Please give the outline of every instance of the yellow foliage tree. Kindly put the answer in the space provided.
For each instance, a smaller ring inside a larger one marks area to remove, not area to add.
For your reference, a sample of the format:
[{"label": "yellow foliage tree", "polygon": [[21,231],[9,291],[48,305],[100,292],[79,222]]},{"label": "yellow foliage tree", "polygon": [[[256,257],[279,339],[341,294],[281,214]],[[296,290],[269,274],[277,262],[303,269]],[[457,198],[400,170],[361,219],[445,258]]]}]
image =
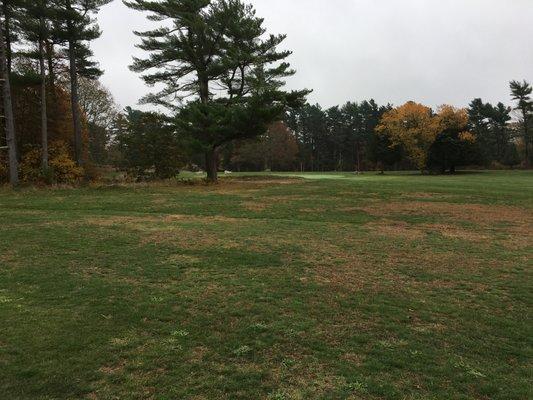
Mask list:
[{"label": "yellow foliage tree", "polygon": [[380,123],[377,129],[378,134],[382,134],[388,136],[393,147],[402,146],[410,160],[422,171],[426,168],[429,149],[434,142],[436,137],[439,132],[439,124],[429,107],[411,101],[384,114]]},{"label": "yellow foliage tree", "polygon": [[468,132],[468,124],[469,120],[467,110],[447,105],[440,106],[435,117],[438,127],[438,134],[436,139],[430,150],[428,162],[428,168],[435,170],[440,170],[442,174],[448,170],[453,174],[457,166],[466,165],[476,159],[476,147],[473,145],[475,141],[475,137],[472,133]]},{"label": "yellow foliage tree", "polygon": [[469,121],[467,109],[462,109],[456,108],[450,105],[443,105],[439,107],[436,117],[439,129],[439,133],[449,129],[455,130],[463,132],[467,131],[468,121]]},{"label": "yellow foliage tree", "polygon": [[29,151],[22,157],[22,161],[20,167],[23,181],[28,182],[51,184],[49,183],[61,183],[74,184],[79,182],[83,177],[83,169],[77,165],[71,156],[69,147],[63,141],[55,141],[50,143],[49,148],[50,159],[49,160],[49,170],[43,171],[41,163],[41,149],[37,148]]}]

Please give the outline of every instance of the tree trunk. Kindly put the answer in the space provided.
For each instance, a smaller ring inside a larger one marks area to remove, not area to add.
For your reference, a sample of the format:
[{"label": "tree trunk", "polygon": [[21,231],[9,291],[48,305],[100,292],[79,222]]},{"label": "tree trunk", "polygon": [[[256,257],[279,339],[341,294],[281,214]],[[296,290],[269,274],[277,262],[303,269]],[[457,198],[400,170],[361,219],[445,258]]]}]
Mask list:
[{"label": "tree trunk", "polygon": [[77,165],[82,167],[83,163],[83,143],[81,122],[79,108],[78,81],[76,61],[75,50],[75,44],[73,41],[69,41],[69,46],[68,50],[69,56],[69,69],[70,75],[71,97],[71,102],[73,122],[74,134],[75,154]]},{"label": "tree trunk", "polygon": [[529,126],[529,120],[528,115],[526,110],[523,111],[524,115],[524,134],[525,154],[525,167],[529,167],[530,162],[529,155],[529,129],[528,124]]},{"label": "tree trunk", "polygon": [[6,140],[8,148],[9,162],[10,183],[14,186],[18,185],[19,181],[18,170],[18,165],[15,134],[14,119],[12,105],[9,68],[7,63],[6,46],[4,35],[3,25],[0,17],[0,67],[2,72],[3,88],[4,114],[5,120]]},{"label": "tree trunk", "polygon": [[206,160],[206,167],[207,177],[208,181],[215,183],[218,181],[218,152],[216,148],[212,148],[205,153]]},{"label": "tree trunk", "polygon": [[357,172],[360,172],[361,170],[361,160],[360,153],[360,144],[361,143],[357,142],[356,147],[356,152],[357,168]]},{"label": "tree trunk", "polygon": [[11,74],[12,68],[12,49],[11,26],[11,17],[7,3],[4,0],[2,9],[5,21],[5,24],[2,29],[2,33],[3,43],[5,47],[4,52],[5,56],[4,57],[7,67],[8,74]]},{"label": "tree trunk", "polygon": [[[216,183],[218,180],[218,160],[217,147],[213,145],[213,146],[208,149],[205,154],[205,164],[207,175],[207,179],[209,182]],[[202,104],[207,105],[210,99],[209,94],[209,81],[205,74],[205,71],[199,72],[198,71],[199,90],[199,94],[200,100]]]},{"label": "tree trunk", "polygon": [[53,95],[54,92],[55,84],[55,73],[53,60],[54,52],[54,44],[50,42],[49,41],[46,45],[46,53],[48,68],[48,82]]},{"label": "tree trunk", "polygon": [[[45,55],[44,44],[43,40],[39,40],[39,57],[41,80],[41,126],[42,148],[42,167],[47,170],[48,167],[48,137],[47,104],[46,82]],[[42,17],[41,19],[41,25],[43,22]]]}]

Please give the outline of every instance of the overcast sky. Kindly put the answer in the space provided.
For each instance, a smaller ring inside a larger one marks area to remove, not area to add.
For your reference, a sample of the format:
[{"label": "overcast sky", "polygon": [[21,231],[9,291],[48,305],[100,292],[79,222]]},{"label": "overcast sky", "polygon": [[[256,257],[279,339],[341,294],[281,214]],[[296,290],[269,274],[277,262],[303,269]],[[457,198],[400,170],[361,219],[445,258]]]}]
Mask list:
[{"label": "overcast sky", "polygon": [[[328,107],[346,102],[373,98],[380,103],[390,102],[397,105],[412,100],[435,106],[446,103],[465,107],[474,96],[493,102],[501,101],[509,103],[508,81],[512,79],[526,79],[533,82],[533,0],[251,0],[270,33],[285,33],[289,36],[283,46],[293,51],[290,61],[298,73],[288,81],[288,88],[308,88],[314,90],[308,101]],[[110,88],[120,106],[135,106],[140,98],[149,91],[137,75],[128,69],[133,54],[143,55],[135,46],[138,40],[131,31],[147,29],[151,26],[142,13],[130,10],[118,0],[103,8],[98,19],[104,35],[92,45],[96,56],[105,71],[102,82]]]}]

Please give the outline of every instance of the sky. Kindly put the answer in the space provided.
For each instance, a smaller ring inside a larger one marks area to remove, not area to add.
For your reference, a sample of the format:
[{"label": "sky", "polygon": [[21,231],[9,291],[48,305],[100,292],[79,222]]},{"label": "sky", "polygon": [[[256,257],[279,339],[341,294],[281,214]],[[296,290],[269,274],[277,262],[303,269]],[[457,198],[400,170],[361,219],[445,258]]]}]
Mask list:
[{"label": "sky", "polygon": [[[286,82],[289,89],[314,89],[308,99],[310,103],[318,103],[325,107],[373,98],[380,104],[391,103],[397,105],[413,100],[434,107],[445,103],[464,108],[473,98],[480,97],[485,101],[510,103],[508,82],[513,79],[533,81],[533,0],[248,0],[265,20],[265,26],[269,33],[284,33],[289,35],[281,48],[293,51],[289,61],[298,72]],[[120,106],[136,106],[140,98],[150,91],[136,73],[129,70],[133,55],[143,57],[143,52],[135,47],[139,40],[132,31],[149,29],[155,23],[146,20],[145,14],[129,9],[118,0],[102,8],[97,20],[104,35],[92,44],[95,56],[105,71],[102,81],[111,91]]]}]

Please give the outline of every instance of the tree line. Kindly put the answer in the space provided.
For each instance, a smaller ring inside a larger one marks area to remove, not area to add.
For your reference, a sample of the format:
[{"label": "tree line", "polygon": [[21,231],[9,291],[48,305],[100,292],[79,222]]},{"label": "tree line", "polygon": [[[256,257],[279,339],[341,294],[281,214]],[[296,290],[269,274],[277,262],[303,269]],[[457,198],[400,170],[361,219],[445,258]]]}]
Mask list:
[{"label": "tree line", "polygon": [[173,177],[183,168],[206,171],[209,180],[216,182],[219,170],[248,170],[353,171],[415,168],[443,172],[467,165],[496,166],[530,166],[531,160],[533,114],[532,87],[526,82],[513,81],[510,86],[515,110],[500,103],[492,105],[475,98],[466,110],[444,105],[437,110],[412,102],[396,108],[369,100],[326,109],[305,102],[310,90],[289,91],[284,88],[286,79],[295,73],[286,60],[292,52],[279,49],[286,36],[269,34],[252,6],[240,0],[125,0],[127,6],[147,15],[157,26],[145,32],[136,32],[145,57],[134,59],[130,68],[141,75],[146,84],[161,89],[142,98],[141,103],[154,105],[163,112],[145,112],[129,108],[119,112],[110,92],[97,81],[102,72],[90,49],[90,43],[102,35],[94,17],[110,0],[2,0],[0,12],[0,66],[2,77],[2,110],[4,130],[0,144],[0,180],[53,183],[96,179],[103,165],[111,165],[141,179]]},{"label": "tree line", "polygon": [[112,0],[1,0],[0,35],[0,67],[2,71],[3,116],[5,120],[5,132],[7,157],[3,152],[0,157],[0,176],[8,171],[10,182],[16,186],[22,173],[24,180],[66,178],[75,179],[85,174],[84,165],[87,160],[86,147],[89,123],[87,116],[80,104],[80,82],[84,79],[91,81],[103,74],[94,59],[89,43],[102,35],[94,19],[101,7]]},{"label": "tree line", "polygon": [[510,85],[510,92],[516,107],[505,106],[502,102],[494,105],[476,97],[465,110],[444,105],[435,110],[421,104],[410,102],[395,108],[391,104],[379,105],[374,101],[349,102],[344,105],[324,109],[318,105],[307,105],[286,115],[285,122],[297,138],[299,150],[295,166],[302,171],[353,171],[393,169],[419,169],[424,171],[453,172],[459,166],[503,167],[529,166],[533,160],[531,156],[533,121],[533,102],[531,98],[532,87],[529,83],[513,81]]}]

